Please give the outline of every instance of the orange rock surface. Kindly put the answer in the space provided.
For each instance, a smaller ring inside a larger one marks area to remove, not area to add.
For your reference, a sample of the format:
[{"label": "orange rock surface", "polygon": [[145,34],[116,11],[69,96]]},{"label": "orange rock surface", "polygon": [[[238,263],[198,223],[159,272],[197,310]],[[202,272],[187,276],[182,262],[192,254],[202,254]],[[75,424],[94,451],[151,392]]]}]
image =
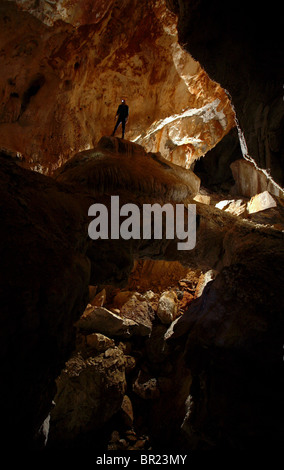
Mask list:
[{"label": "orange rock surface", "polygon": [[0,103],[0,148],[16,153],[26,167],[49,174],[77,152],[94,147],[102,135],[110,135],[114,126],[114,117],[121,98],[125,98],[130,108],[130,117],[125,138],[146,146],[147,151],[160,151],[164,157],[178,164],[189,168],[194,159],[202,155],[222,138],[234,124],[234,114],[225,91],[216,83],[212,82],[200,66],[178,43],[176,26],[178,18],[165,7],[165,1],[147,2],[125,0],[118,4],[112,0],[99,2],[81,1],[41,2],[37,3],[27,0],[3,2],[0,6],[0,59],[1,67],[0,88],[2,96]]}]

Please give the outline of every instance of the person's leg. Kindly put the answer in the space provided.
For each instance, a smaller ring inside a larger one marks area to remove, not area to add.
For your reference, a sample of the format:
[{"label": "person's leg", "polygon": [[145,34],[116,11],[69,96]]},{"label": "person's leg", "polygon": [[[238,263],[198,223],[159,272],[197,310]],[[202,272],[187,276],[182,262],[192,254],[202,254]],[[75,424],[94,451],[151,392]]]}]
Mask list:
[{"label": "person's leg", "polygon": [[114,129],[112,135],[113,137],[121,121],[120,118],[118,118]]},{"label": "person's leg", "polygon": [[125,123],[126,125],[125,120],[124,118],[122,121],[122,138],[124,138],[125,130]]}]

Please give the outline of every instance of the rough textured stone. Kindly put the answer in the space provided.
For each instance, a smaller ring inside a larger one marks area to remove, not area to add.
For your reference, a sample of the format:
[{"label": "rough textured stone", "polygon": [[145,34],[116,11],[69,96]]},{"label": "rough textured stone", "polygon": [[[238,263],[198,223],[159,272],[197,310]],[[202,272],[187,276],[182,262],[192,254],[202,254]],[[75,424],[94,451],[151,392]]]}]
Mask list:
[{"label": "rough textured stone", "polygon": [[200,186],[200,180],[191,170],[187,170],[164,159],[159,153],[147,153],[142,146],[116,138],[104,136],[94,149],[82,152],[73,157],[56,172],[56,180],[62,183],[86,189],[91,194],[105,193],[107,187],[110,192],[120,188],[147,194],[150,193],[161,196],[165,199],[174,199],[181,201],[198,193]]},{"label": "rough textured stone", "polygon": [[126,394],[123,398],[123,400],[121,406],[121,412],[123,416],[123,420],[126,426],[128,427],[132,427],[134,418],[132,404],[130,399]]},{"label": "rough textured stone", "polygon": [[172,291],[168,291],[163,293],[160,298],[157,311],[157,315],[163,324],[170,324],[176,318],[177,314],[177,298],[176,294]]},{"label": "rough textured stone", "polygon": [[[260,443],[267,449],[280,446],[281,432],[277,416],[283,405],[282,400],[283,378],[279,356],[282,347],[283,313],[283,302],[279,297],[282,281],[281,265],[279,258],[283,259],[283,251],[277,252],[259,248],[259,256],[256,256],[256,250],[250,249],[242,261],[223,269],[213,282],[208,283],[202,295],[191,304],[187,312],[171,325],[172,339],[186,335],[186,364],[190,368],[193,380],[190,393],[191,403],[183,425],[190,445],[194,449],[202,444],[205,450],[216,448],[221,449],[242,448],[252,452],[259,448]],[[273,277],[270,273],[273,264]]]},{"label": "rough textured stone", "polygon": [[106,291],[104,288],[101,292],[97,293],[93,299],[90,302],[91,305],[94,306],[100,307],[104,306],[104,305],[106,301]]},{"label": "rough textured stone", "polygon": [[199,61],[211,78],[217,81],[230,93],[240,127],[244,134],[249,154],[260,168],[270,168],[272,177],[283,186],[283,116],[284,112],[283,103],[283,55],[280,46],[282,39],[281,12],[279,3],[273,2],[268,9],[263,5],[255,5],[248,8],[247,2],[243,0],[233,4],[228,8],[225,0],[217,0],[210,4],[205,0],[194,2],[186,0],[180,0],[174,3],[179,12],[178,28],[180,41],[195,59]]},{"label": "rough textured stone", "polygon": [[75,340],[74,323],[84,311],[89,295],[88,288],[90,273],[90,264],[84,253],[87,239],[83,233],[86,228],[82,211],[84,204],[79,195],[75,198],[52,180],[36,173],[21,169],[10,160],[1,155],[0,159],[1,187],[1,220],[0,243],[1,256],[0,287],[1,320],[0,337],[0,353],[2,366],[1,377],[2,382],[10,386],[0,387],[1,401],[5,405],[2,411],[2,425],[5,432],[2,438],[3,446],[7,448],[15,442],[15,429],[19,429],[26,423],[17,446],[28,449],[32,446],[33,437],[49,413],[55,390],[55,379],[70,356]]},{"label": "rough textured stone", "polygon": [[123,354],[118,348],[107,350],[105,353],[95,357],[89,357],[84,359],[79,355],[75,356],[69,360],[57,381],[57,393],[54,400],[55,406],[51,414],[51,428],[50,442],[55,442],[57,446],[69,440],[75,439],[80,436],[83,428],[85,433],[99,429],[105,423],[120,409],[123,399],[126,387],[125,374],[125,364]]},{"label": "rough textured stone", "polygon": [[248,211],[250,214],[272,208],[277,206],[277,204],[274,198],[270,195],[268,191],[265,191],[259,194],[258,194],[252,198],[250,200],[247,205]]},{"label": "rough textured stone", "polygon": [[136,295],[132,295],[131,298],[124,303],[121,309],[121,317],[129,319],[135,321],[140,327],[141,335],[146,336],[150,334],[152,329],[152,323],[153,319],[154,319],[149,310],[149,306],[147,302],[142,300],[137,299]]},{"label": "rough textured stone", "polygon": [[[279,263],[283,243],[281,228],[269,225],[262,227],[249,220],[243,220],[217,208],[196,202],[197,216],[197,243],[193,250],[183,251],[177,250],[177,240],[114,240],[111,245],[108,240],[91,241],[87,234],[89,205],[95,201],[104,202],[109,209],[110,198],[105,192],[113,191],[121,196],[122,203],[132,201],[141,206],[145,202],[170,202],[174,205],[190,198],[195,194],[187,184],[190,180],[186,170],[165,162],[158,155],[149,157],[140,146],[123,142],[118,139],[105,138],[91,158],[78,158],[70,162],[69,169],[66,165],[57,180],[21,168],[8,157],[1,159],[1,183],[2,218],[1,233],[2,245],[1,284],[2,325],[1,332],[1,357],[5,366],[2,372],[3,380],[12,384],[15,368],[19,370],[17,386],[1,392],[6,405],[2,419],[7,431],[6,438],[12,439],[14,427],[23,421],[28,422],[25,437],[28,441],[47,417],[53,396],[54,381],[74,346],[75,336],[74,323],[83,313],[89,298],[89,285],[126,282],[133,267],[134,259],[151,258],[182,263],[187,268],[220,271],[224,266],[258,260],[270,253],[275,254],[275,264]],[[261,271],[264,277],[278,280],[276,276]],[[110,314],[118,322],[132,322]],[[145,172],[145,179],[141,178],[141,165]],[[100,160],[93,156],[100,151]],[[126,177],[130,172],[132,185]],[[260,292],[262,288],[260,280],[258,285]],[[269,269],[274,265],[269,261]],[[149,173],[152,179],[149,183]]]},{"label": "rough textured stone", "polygon": [[[130,106],[130,118],[126,131],[126,139],[146,144],[149,151],[162,151],[164,156],[185,166],[217,143],[234,125],[234,116],[229,99],[218,83],[212,81],[196,61],[179,46],[176,29],[177,17],[165,8],[165,1],[154,2],[126,0],[118,3],[113,0],[94,2],[82,0],[75,2],[36,2],[19,0],[0,3],[1,78],[0,84],[3,91],[0,109],[0,145],[5,149],[19,153],[23,165],[44,173],[52,173],[60,164],[79,151],[92,148],[103,135],[110,135],[115,124],[114,117],[122,96]],[[160,123],[169,118],[174,120],[172,124]],[[184,111],[189,111],[191,115],[183,116]],[[153,136],[152,125],[156,130]]]},{"label": "rough textured stone", "polygon": [[76,322],[76,327],[80,330],[86,332],[98,332],[103,334],[107,336],[117,336],[128,337],[132,335],[136,327],[137,330],[137,323],[131,320],[125,319],[115,314],[107,309],[103,307],[96,307],[88,306],[85,311],[81,318]]},{"label": "rough textured stone", "polygon": [[[143,259],[141,260],[136,260],[132,271],[129,277],[128,284],[129,288],[133,288],[133,290],[139,286],[142,292],[144,292],[143,296],[152,307],[153,311],[156,311],[159,297],[158,292],[161,292],[167,289],[169,285],[176,283],[176,281],[184,277],[188,274],[189,269],[179,262],[169,262],[162,260]],[[149,296],[147,293],[149,290]]]},{"label": "rough textured stone", "polygon": [[232,171],[235,182],[234,186],[231,189],[231,193],[237,195],[241,195],[246,197],[250,197],[254,196],[259,193],[267,190],[273,194],[277,196],[283,197],[283,189],[279,185],[275,184],[269,179],[267,174],[256,168],[254,164],[244,159],[240,159],[242,160],[237,160],[232,163],[231,166]]},{"label": "rough textured stone", "polygon": [[93,333],[91,334],[86,336],[86,345],[90,348],[94,349],[99,352],[103,352],[110,348],[115,346],[115,342],[111,339],[104,335],[100,333]]},{"label": "rough textured stone", "polygon": [[200,202],[200,203],[210,205],[211,200],[210,197],[210,196],[199,194],[197,194],[194,198],[194,200]]},{"label": "rough textured stone", "polygon": [[149,400],[158,399],[160,395],[160,391],[159,391],[157,379],[149,376],[141,371],[140,371],[137,378],[134,383],[133,385],[133,389],[134,393],[138,395],[141,398],[145,400]]}]

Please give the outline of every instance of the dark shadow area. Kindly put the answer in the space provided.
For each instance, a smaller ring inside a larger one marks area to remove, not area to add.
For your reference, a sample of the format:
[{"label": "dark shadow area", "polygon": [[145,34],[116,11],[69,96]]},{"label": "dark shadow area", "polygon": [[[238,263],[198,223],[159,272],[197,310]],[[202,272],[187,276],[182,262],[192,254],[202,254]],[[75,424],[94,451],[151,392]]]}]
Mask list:
[{"label": "dark shadow area", "polygon": [[230,165],[236,160],[243,158],[238,137],[237,128],[233,128],[214,148],[207,152],[205,156],[196,161],[194,169],[195,174],[201,179],[201,186],[212,191],[219,192],[217,191],[228,192],[234,184],[234,180]]},{"label": "dark shadow area", "polygon": [[45,78],[43,75],[39,75],[33,79],[28,88],[24,93],[23,95],[19,119],[26,110],[29,105],[31,98],[37,94],[40,89],[45,83]]}]

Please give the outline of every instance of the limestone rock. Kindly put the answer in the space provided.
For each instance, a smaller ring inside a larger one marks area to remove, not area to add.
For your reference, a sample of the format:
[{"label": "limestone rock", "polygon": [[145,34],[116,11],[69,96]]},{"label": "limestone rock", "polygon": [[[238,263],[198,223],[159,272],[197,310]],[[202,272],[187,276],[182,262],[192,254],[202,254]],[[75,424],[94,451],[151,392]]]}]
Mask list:
[{"label": "limestone rock", "polygon": [[118,346],[121,349],[125,355],[129,355],[131,353],[132,349],[132,343],[129,341],[119,341]]},{"label": "limestone rock", "polygon": [[278,206],[275,200],[268,191],[265,191],[251,198],[247,205],[248,210],[249,214],[255,213],[258,212]]},{"label": "limestone rock", "polygon": [[[251,445],[256,442],[274,446],[279,436],[280,428],[275,417],[282,402],[284,384],[279,355],[283,343],[280,331],[284,331],[283,302],[279,296],[279,290],[283,281],[282,266],[278,258],[283,259],[283,253],[259,247],[261,256],[257,257],[247,251],[242,263],[234,264],[223,269],[219,275],[204,288],[203,295],[193,302],[186,313],[171,324],[166,336],[170,339],[170,329],[175,340],[181,335],[187,340],[186,353],[186,363],[190,370],[194,372],[191,394],[195,410],[202,409],[202,413],[197,417],[195,413],[189,413],[184,422],[189,443],[204,441],[200,436],[205,432],[207,441],[209,437],[215,445],[230,436],[234,444],[249,450]],[[219,423],[223,420],[226,424],[221,437],[211,430],[212,422]],[[273,398],[267,411],[259,414],[259,410],[264,410],[271,393]],[[198,392],[195,387],[198,383]],[[273,276],[271,269],[273,265]]]},{"label": "limestone rock", "polygon": [[211,200],[210,196],[206,195],[198,194],[193,198],[196,202],[197,201],[204,204],[210,205]]},{"label": "limestone rock", "polygon": [[[168,163],[157,156],[145,153],[138,158],[133,144],[125,146],[124,157],[118,150],[119,140],[105,142],[113,152],[113,158],[104,158],[103,148],[80,155],[80,169],[75,167],[61,182],[23,171],[1,158],[1,303],[1,380],[5,386],[1,387],[2,427],[15,447],[15,432],[25,426],[20,439],[28,441],[47,415],[53,393],[53,382],[73,347],[73,325],[86,307],[90,274],[101,282],[107,278],[124,281],[133,265],[133,257],[178,260],[188,266],[219,269],[220,275],[204,289],[202,296],[191,303],[188,313],[170,327],[187,339],[183,358],[192,372],[191,395],[195,411],[185,416],[190,448],[217,445],[246,449],[252,444],[263,450],[270,439],[276,447],[283,444],[283,430],[278,418],[283,407],[283,305],[281,296],[283,285],[283,240],[279,231],[257,227],[253,220],[244,221],[204,204],[198,204],[198,232],[196,248],[189,253],[177,253],[176,246],[163,240],[153,244],[91,243],[87,238],[87,210],[91,202],[104,201],[113,190],[128,191],[126,199],[183,201],[198,192],[200,182],[189,171],[183,174],[171,165],[171,159],[187,168],[196,156],[217,143],[233,124],[234,117],[227,94],[204,73],[177,43],[177,26],[180,42],[232,96],[239,124],[245,135],[249,152],[261,167],[268,168],[282,185],[283,179],[283,91],[282,16],[275,7],[249,9],[246,2],[231,3],[229,9],[219,0],[212,2],[169,1],[179,15],[179,22],[165,11],[163,2],[125,1],[83,2],[18,0],[0,3],[1,82],[0,129],[1,147],[22,154],[17,163],[42,173],[51,173],[77,151],[90,148],[104,134],[110,135],[109,124],[121,95],[126,96],[133,110],[131,126],[127,128],[128,138],[147,140],[168,158]],[[69,390],[77,389],[77,400],[61,414],[66,421],[72,415],[74,427],[66,437],[77,435],[76,422],[88,429],[88,419],[92,418],[92,425],[102,423],[118,409],[116,399],[125,395],[122,363],[114,363],[114,348],[108,348],[100,358],[74,361],[70,371],[72,386],[62,387],[62,398],[73,401]],[[252,175],[246,164],[244,178],[239,171],[239,195],[250,197],[261,191],[274,191],[259,175]],[[137,390],[155,392],[155,378],[141,377]],[[101,382],[110,385],[117,379],[111,396]],[[84,409],[89,388],[91,393],[88,410]],[[97,403],[93,403],[95,391],[101,391]],[[102,406],[101,398],[108,398],[107,407]],[[87,160],[97,160],[93,166]],[[190,373],[184,378],[190,383]]]},{"label": "limestone rock", "polygon": [[187,170],[171,162],[166,161],[159,153],[147,153],[144,148],[140,145],[113,137],[103,136],[94,149],[81,152],[69,159],[67,163],[61,166],[56,173],[56,180],[62,183],[87,189],[88,193],[96,195],[107,186],[109,191],[116,189],[119,180],[119,186],[139,193],[151,191],[155,194],[161,193],[165,199],[166,195],[170,198],[182,202],[188,197],[193,196],[199,191],[200,180],[191,170]]},{"label": "limestone rock", "polygon": [[134,357],[129,355],[126,355],[124,356],[125,360],[125,370],[126,374],[130,373],[134,369],[136,365],[136,361]]},{"label": "limestone rock", "polygon": [[[226,104],[218,98],[200,108],[189,107],[181,112],[157,121],[152,124],[145,134],[144,132],[141,137],[137,139],[137,142],[142,145],[149,151],[159,152],[167,159],[176,163],[185,168],[189,169],[194,161],[205,153],[211,146],[214,141],[219,142],[219,135],[231,126],[233,121],[228,125],[228,114],[225,110]],[[204,122],[208,123],[206,133],[204,131]],[[203,70],[199,75],[202,81]]]},{"label": "limestone rock", "polygon": [[123,419],[124,422],[127,427],[132,427],[133,425],[134,416],[133,413],[133,407],[130,399],[126,394],[123,398],[123,400],[121,406],[121,412]]},{"label": "limestone rock", "polygon": [[121,315],[123,318],[132,320],[137,323],[140,327],[140,334],[143,336],[147,336],[151,333],[152,327],[152,323],[153,317],[149,311],[148,303],[144,300],[139,300],[136,295],[132,295],[127,302],[122,305],[121,310]]},{"label": "limestone rock", "polygon": [[157,311],[157,315],[163,324],[169,324],[176,318],[177,314],[178,307],[177,304],[177,298],[176,294],[172,291],[166,291],[160,297]]},{"label": "limestone rock", "polygon": [[246,211],[247,203],[243,199],[239,199],[235,200],[233,199],[231,200],[224,200],[220,201],[214,206],[218,208],[218,209],[225,210],[225,211],[237,216],[241,215],[245,215]]},{"label": "limestone rock", "polygon": [[1,219],[0,242],[1,257],[0,284],[1,326],[0,333],[2,371],[1,376],[2,383],[11,383],[10,387],[1,387],[0,398],[4,406],[2,412],[2,424],[6,434],[1,437],[3,447],[14,446],[15,429],[19,429],[25,423],[24,431],[18,444],[26,449],[30,449],[33,437],[42,424],[50,410],[55,391],[55,380],[74,348],[75,337],[74,323],[82,314],[88,301],[88,288],[90,273],[90,264],[84,253],[86,240],[82,232],[84,228],[84,217],[79,207],[82,202],[81,195],[75,196],[59,188],[55,181],[38,173],[24,170],[8,158],[0,155],[1,192]]},{"label": "limestone rock", "polygon": [[54,400],[55,406],[51,414],[50,436],[51,442],[55,441],[57,445],[64,442],[79,436],[83,428],[85,432],[97,430],[111,418],[120,409],[126,388],[125,373],[125,363],[123,354],[118,348],[109,350],[110,354],[105,353],[95,357],[89,357],[84,359],[78,354],[69,360],[57,381],[57,393]]},{"label": "limestone rock", "polygon": [[247,218],[255,223],[260,225],[261,224],[266,226],[270,226],[277,230],[282,231],[284,230],[284,205],[279,202],[283,200],[278,199],[276,207],[267,208],[267,209],[257,212],[250,213]]},{"label": "limestone rock", "polygon": [[184,291],[182,295],[182,297],[179,301],[179,309],[183,309],[182,310],[188,307],[188,306],[192,301],[195,297],[194,294],[191,293],[187,291]]},{"label": "limestone rock", "polygon": [[[104,281],[105,265],[111,274],[116,270],[117,282],[123,279],[122,272],[131,272],[134,256],[172,259],[181,261],[188,266],[213,266],[220,270],[223,262],[227,265],[254,267],[240,290],[231,283],[223,293],[224,297],[240,295],[239,301],[247,295],[247,290],[257,273],[259,277],[254,291],[262,294],[263,282],[273,281],[265,295],[257,305],[261,309],[265,306],[266,313],[273,324],[275,318],[269,313],[278,307],[281,273],[275,271],[280,263],[283,241],[281,235],[274,230],[256,227],[254,223],[241,220],[211,206],[196,203],[199,219],[196,249],[182,253],[177,251],[176,244],[163,240],[146,243],[118,240],[117,244],[90,242],[87,236],[87,215],[90,201],[102,201],[108,203],[108,197],[99,194],[99,189],[91,184],[93,179],[98,182],[97,165],[92,166],[95,176],[91,173],[88,161],[81,159],[80,172],[76,166],[68,184],[67,170],[65,184],[37,173],[24,170],[9,160],[1,158],[1,184],[2,218],[1,232],[2,248],[1,311],[2,315],[1,348],[4,367],[3,376],[9,382],[17,364],[19,382],[13,390],[0,390],[5,403],[4,416],[5,426],[12,433],[15,423],[27,422],[29,436],[46,417],[53,395],[53,382],[74,345],[74,324],[85,308],[89,296],[90,268]],[[140,186],[140,202],[172,197],[176,202],[176,192],[186,179],[183,168],[172,180],[171,165],[163,166],[158,158],[150,159],[143,168],[155,168],[156,177],[150,185]],[[104,166],[103,148],[101,146],[101,176],[104,181],[102,192],[107,186],[121,191],[121,179],[114,177],[109,167]],[[109,144],[114,156],[107,162],[117,169],[121,162],[120,154],[115,152],[115,145],[121,145],[117,139],[106,139],[104,145]],[[136,152],[141,156],[139,146],[121,143],[125,153],[127,148],[136,161],[141,164]],[[125,175],[130,167],[134,176],[133,160],[123,155]],[[133,200],[137,201],[137,172],[136,181],[127,195],[132,194]],[[131,269],[126,269],[120,257],[123,249]],[[224,305],[224,311],[230,312],[233,303]],[[24,329],[15,330],[15,322],[24,325]],[[230,335],[233,343],[236,339],[232,326]],[[156,183],[162,180],[166,183],[156,188]],[[189,309],[198,308],[193,300]],[[251,306],[248,299],[243,312]],[[217,318],[222,312],[216,308]],[[272,291],[274,296],[274,302],[270,301]],[[13,336],[13,349],[9,342]],[[105,358],[111,355],[110,347]],[[117,316],[117,321],[126,321]],[[16,293],[11,304],[11,297]]]},{"label": "limestone rock", "polygon": [[120,435],[118,431],[114,430],[111,434],[110,439],[110,443],[115,443],[119,441],[120,439]]},{"label": "limestone rock", "polygon": [[134,293],[135,292],[122,290],[118,292],[113,299],[113,304],[116,308],[121,309],[121,308],[133,295],[137,295]]},{"label": "limestone rock", "polygon": [[[175,261],[171,262],[167,262],[166,260],[156,259],[140,259],[135,260],[134,267],[128,281],[129,290],[131,286],[133,291],[138,284],[142,293],[143,291],[143,297],[151,306],[154,312],[156,311],[159,298],[159,292],[167,290],[169,285],[173,285],[180,279],[187,276],[189,269],[180,263]],[[162,286],[160,290],[158,286]]]},{"label": "limestone rock", "polygon": [[268,191],[272,194],[276,196],[283,196],[283,190],[268,177],[261,169],[257,169],[253,163],[248,161],[244,159],[240,159],[235,161],[230,165],[232,170],[233,175],[235,182],[235,184],[231,191],[233,195],[234,194],[240,195],[248,197],[252,197],[262,192]]},{"label": "limestone rock", "polygon": [[[220,83],[231,95],[239,126],[244,136],[246,143],[242,142],[242,146],[246,154],[255,161],[259,168],[269,168],[272,176],[277,183],[283,186],[283,75],[281,71],[284,65],[283,53],[278,47],[282,39],[282,23],[280,5],[274,3],[272,8],[247,8],[247,2],[243,0],[227,9],[223,0],[216,0],[213,7],[209,9],[206,0],[200,0],[197,4],[184,0],[180,0],[174,4],[179,6],[179,20],[178,24],[179,40],[184,46],[202,65],[210,76]],[[268,187],[256,189],[253,193],[237,193],[249,197],[265,190],[272,192]],[[267,78],[273,76],[273,81]],[[249,181],[247,188],[251,187]],[[245,10],[247,15],[242,15]]]},{"label": "limestone rock", "polygon": [[165,361],[166,361],[169,355],[169,347],[165,340],[164,336],[167,330],[167,325],[158,324],[153,327],[150,337],[147,339],[145,344],[146,348],[146,354],[149,362],[153,364],[160,364]]},{"label": "limestone rock", "polygon": [[[51,174],[65,161],[80,150],[92,148],[102,135],[110,135],[114,126],[114,116],[122,96],[129,102],[131,119],[126,127],[126,138],[149,146],[148,150],[162,153],[165,158],[189,168],[190,162],[216,144],[234,124],[234,113],[226,93],[217,83],[212,81],[197,62],[178,44],[177,17],[167,9],[164,1],[151,3],[139,0],[127,0],[119,4],[113,0],[98,2],[87,1],[33,2],[29,0],[12,0],[8,2],[2,2],[0,7],[1,29],[0,42],[2,51],[0,84],[4,94],[0,109],[0,140],[3,147],[22,154],[23,165],[41,172]],[[154,138],[151,125],[156,129],[164,122]],[[172,119],[174,123],[167,123],[167,119]],[[190,115],[184,117],[184,110]],[[94,66],[96,71],[96,76],[94,81]]]},{"label": "limestone rock", "polygon": [[104,305],[106,301],[106,291],[104,288],[101,292],[97,293],[95,297],[90,301],[90,304],[94,306],[100,307],[104,306]]},{"label": "limestone rock", "polygon": [[86,336],[86,343],[88,347],[94,349],[99,352],[103,352],[107,350],[108,348],[113,347],[115,346],[115,342],[111,339],[104,335],[99,333],[92,333]]},{"label": "limestone rock", "polygon": [[98,332],[103,334],[107,336],[117,336],[128,337],[132,335],[136,327],[137,331],[137,323],[131,320],[122,318],[107,309],[103,307],[98,307],[88,306],[82,316],[76,324],[77,328],[85,332]]},{"label": "limestone rock", "polygon": [[134,383],[133,386],[133,392],[139,396],[141,398],[145,400],[150,400],[159,398],[160,394],[160,392],[158,386],[158,382],[156,378],[151,378],[146,374],[141,371],[140,371],[137,378]]},{"label": "limestone rock", "polygon": [[196,289],[196,296],[197,298],[201,296],[203,292],[204,289],[208,283],[215,279],[218,273],[219,272],[212,270],[210,270],[201,275],[198,283]]},{"label": "limestone rock", "polygon": [[152,303],[150,302],[155,301],[156,297],[155,293],[153,291],[150,290],[146,291],[143,295],[143,297],[146,301]]}]

